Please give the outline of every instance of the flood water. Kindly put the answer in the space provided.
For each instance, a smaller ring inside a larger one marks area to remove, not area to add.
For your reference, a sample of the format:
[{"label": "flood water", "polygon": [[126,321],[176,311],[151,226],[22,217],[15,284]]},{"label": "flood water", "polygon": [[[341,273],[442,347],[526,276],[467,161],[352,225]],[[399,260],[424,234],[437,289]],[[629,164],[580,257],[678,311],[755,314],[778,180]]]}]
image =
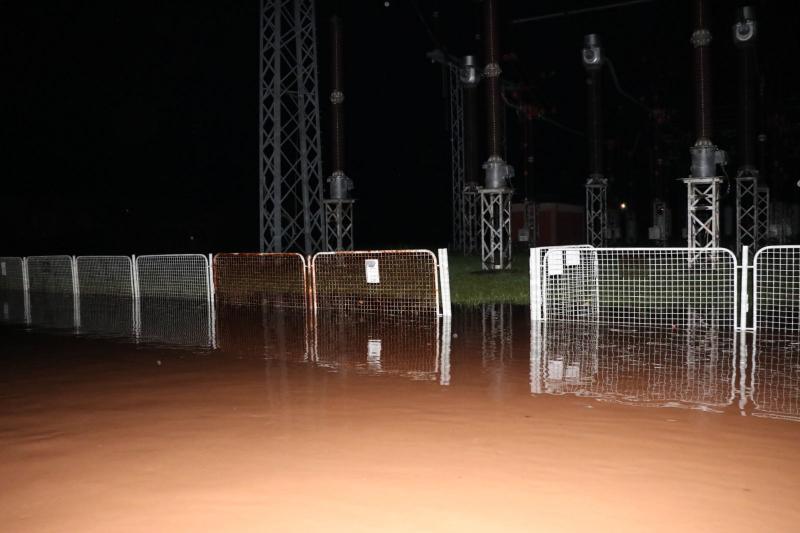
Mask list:
[{"label": "flood water", "polygon": [[133,326],[127,308],[82,315],[77,337],[56,311],[42,316],[40,327],[0,326],[0,529],[8,531],[739,531],[800,531],[800,340],[685,329],[658,331],[553,323],[531,325],[527,308],[496,305],[456,312],[452,322],[428,323],[326,315],[311,323],[303,314],[257,309],[218,309],[212,318],[208,309],[158,309]]}]

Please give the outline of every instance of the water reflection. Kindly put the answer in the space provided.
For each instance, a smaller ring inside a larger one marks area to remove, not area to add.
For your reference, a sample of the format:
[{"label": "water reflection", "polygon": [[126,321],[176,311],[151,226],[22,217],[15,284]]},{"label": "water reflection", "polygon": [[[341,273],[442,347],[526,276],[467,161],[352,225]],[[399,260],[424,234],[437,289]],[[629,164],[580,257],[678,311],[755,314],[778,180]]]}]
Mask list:
[{"label": "water reflection", "polygon": [[293,361],[310,361],[308,318],[304,310],[281,309],[266,305],[260,306],[219,306],[216,311],[217,327],[217,347],[225,351],[245,355],[252,355],[270,358],[280,358]]},{"label": "water reflection", "polygon": [[440,366],[439,320],[400,321],[377,317],[357,316],[338,313],[318,314],[314,330],[314,359],[318,365],[334,369],[349,369],[372,374],[396,374],[414,379],[431,380],[438,379]]},{"label": "water reflection", "polygon": [[755,335],[752,344],[752,350],[749,397],[752,405],[752,416],[800,421],[800,338],[790,338],[768,335]]},{"label": "water reflection", "polygon": [[731,405],[734,399],[737,361],[733,334],[704,329],[686,329],[675,331],[625,331],[600,327],[596,324],[547,323],[532,325],[531,390],[533,394],[571,394],[627,404],[651,406],[676,406],[715,410]]}]

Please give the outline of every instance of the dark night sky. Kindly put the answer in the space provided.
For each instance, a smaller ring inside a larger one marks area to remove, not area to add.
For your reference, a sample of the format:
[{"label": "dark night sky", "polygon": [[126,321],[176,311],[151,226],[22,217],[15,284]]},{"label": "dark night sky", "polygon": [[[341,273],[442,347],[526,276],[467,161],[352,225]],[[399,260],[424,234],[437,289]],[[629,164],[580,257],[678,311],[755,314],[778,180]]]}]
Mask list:
[{"label": "dark night sky", "polygon": [[[6,254],[249,251],[258,247],[258,2],[120,2],[19,2],[0,6],[3,38],[2,159],[3,187],[0,193],[0,249]],[[438,42],[454,55],[479,52],[481,3],[468,0],[392,0],[388,8],[382,0],[317,2],[321,103],[327,104],[327,16],[338,11],[345,22],[347,169],[356,184],[358,247],[445,244],[449,236],[449,149],[440,69],[424,57]],[[607,2],[555,1],[503,2],[505,71],[509,79],[526,85],[525,98],[553,119],[582,132],[585,113],[584,80],[579,54],[584,33],[599,32],[625,89],[650,106],[664,109],[672,117],[662,133],[671,166],[667,189],[679,206],[685,199],[683,186],[673,181],[686,173],[692,128],[692,96],[689,1],[665,0],[611,11],[511,26],[510,19]],[[758,1],[762,66],[766,75],[773,186],[797,197],[785,183],[797,179],[800,102],[794,58],[800,57],[794,2]],[[643,204],[655,186],[650,178],[651,119],[614,93],[608,80],[606,118],[611,199]],[[514,182],[519,193],[535,191],[536,199],[581,202],[586,171],[584,139],[541,122],[533,123],[534,162],[529,183]],[[714,1],[715,141],[722,147],[735,151],[736,54],[730,36],[736,2]],[[519,169],[519,123],[508,113],[508,158]]]}]

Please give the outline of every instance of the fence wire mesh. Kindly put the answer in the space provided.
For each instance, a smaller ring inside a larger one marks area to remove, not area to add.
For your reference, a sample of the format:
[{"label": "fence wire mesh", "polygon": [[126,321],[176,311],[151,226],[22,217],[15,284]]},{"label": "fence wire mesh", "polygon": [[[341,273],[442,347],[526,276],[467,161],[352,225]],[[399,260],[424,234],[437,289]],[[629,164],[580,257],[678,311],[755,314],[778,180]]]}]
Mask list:
[{"label": "fence wire mesh", "polygon": [[151,255],[137,257],[135,270],[138,283],[139,319],[139,339],[148,342],[155,342],[186,346],[214,346],[214,336],[208,261],[204,255]]},{"label": "fence wire mesh", "polygon": [[134,298],[135,294],[132,259],[126,256],[81,256],[76,259],[78,286],[80,298],[81,333],[102,336],[130,336],[134,330]]},{"label": "fence wire mesh", "polygon": [[737,318],[737,262],[732,253],[723,249],[636,248],[606,248],[602,249],[558,249],[547,252],[544,263],[543,298],[544,319],[549,320],[576,321],[595,321],[602,324],[622,324],[647,327],[735,327]]},{"label": "fence wire mesh", "polygon": [[73,328],[77,322],[73,262],[72,257],[64,255],[52,256],[32,256],[27,258],[27,264],[32,324],[43,327],[61,329]]},{"label": "fence wire mesh", "polygon": [[259,306],[264,305],[281,308],[305,309],[308,301],[306,262],[302,255],[286,253],[226,253],[215,255],[213,261],[214,284],[216,301],[219,305],[236,306]]},{"label": "fence wire mesh", "polygon": [[800,333],[800,246],[771,246],[763,248],[756,253],[754,261],[754,283],[755,287],[754,308],[754,327],[758,330]]},{"label": "fence wire mesh", "polygon": [[532,343],[539,342],[539,346],[532,345],[531,375],[536,376],[537,382],[531,384],[533,393],[570,394],[630,405],[684,407],[703,409],[715,409],[731,405],[735,397],[736,370],[738,363],[733,332],[724,332],[706,329],[688,328],[675,333],[657,332],[622,331],[595,324],[577,323],[555,324],[543,323],[541,337],[532,336]]},{"label": "fence wire mesh", "polygon": [[312,261],[314,308],[322,310],[335,310],[356,313],[391,315],[437,316],[439,311],[438,299],[438,274],[436,256],[429,250],[395,250],[389,251],[342,252],[326,252],[315,255]]},{"label": "fence wire mesh", "polygon": [[0,320],[5,323],[14,324],[18,324],[25,323],[26,319],[25,304],[25,289],[26,283],[22,257],[0,257]]}]

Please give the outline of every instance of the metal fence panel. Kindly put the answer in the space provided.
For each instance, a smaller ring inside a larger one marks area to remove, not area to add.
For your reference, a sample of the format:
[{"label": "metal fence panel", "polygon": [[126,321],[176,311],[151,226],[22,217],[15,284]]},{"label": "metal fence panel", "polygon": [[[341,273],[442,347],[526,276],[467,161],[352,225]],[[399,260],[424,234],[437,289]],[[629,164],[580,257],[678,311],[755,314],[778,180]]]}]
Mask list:
[{"label": "metal fence panel", "polygon": [[550,250],[545,257],[544,295],[543,302],[545,320],[594,321],[604,324],[624,324],[632,326],[693,327],[736,327],[738,303],[737,296],[737,262],[732,253],[724,249],[652,248],[605,248],[593,249]]},{"label": "metal fence panel", "polygon": [[27,264],[31,314],[31,323],[38,326],[62,329],[72,328],[78,323],[77,296],[73,258],[66,255],[55,255],[53,256],[32,256],[27,258]]},{"label": "metal fence panel", "polygon": [[136,257],[134,274],[138,285],[137,303],[139,308],[137,337],[142,341],[188,346],[214,346],[214,334],[208,257],[197,254],[185,255],[150,255]]},{"label": "metal fence panel", "polygon": [[754,265],[754,326],[757,330],[781,332],[796,334],[800,333],[800,245],[791,246],[768,246],[761,249],[755,254]]},{"label": "metal fence panel", "polygon": [[25,305],[26,293],[26,284],[23,259],[20,257],[0,257],[0,322],[15,324],[25,323],[27,318]]},{"label": "metal fence panel", "polygon": [[77,276],[80,299],[81,332],[95,335],[128,336],[133,335],[135,314],[134,305],[135,292],[132,259],[126,256],[81,256],[76,259]]},{"label": "metal fence panel", "polygon": [[303,255],[290,253],[224,253],[215,255],[213,261],[214,286],[216,301],[219,305],[240,306],[260,306],[265,305],[278,308],[305,309],[308,302],[307,269]]},{"label": "metal fence panel", "polygon": [[312,261],[313,292],[315,310],[333,310],[357,313],[392,315],[426,315],[438,316],[439,311],[438,296],[438,269],[435,255],[429,250],[394,250],[390,251],[326,252],[316,254]]}]

